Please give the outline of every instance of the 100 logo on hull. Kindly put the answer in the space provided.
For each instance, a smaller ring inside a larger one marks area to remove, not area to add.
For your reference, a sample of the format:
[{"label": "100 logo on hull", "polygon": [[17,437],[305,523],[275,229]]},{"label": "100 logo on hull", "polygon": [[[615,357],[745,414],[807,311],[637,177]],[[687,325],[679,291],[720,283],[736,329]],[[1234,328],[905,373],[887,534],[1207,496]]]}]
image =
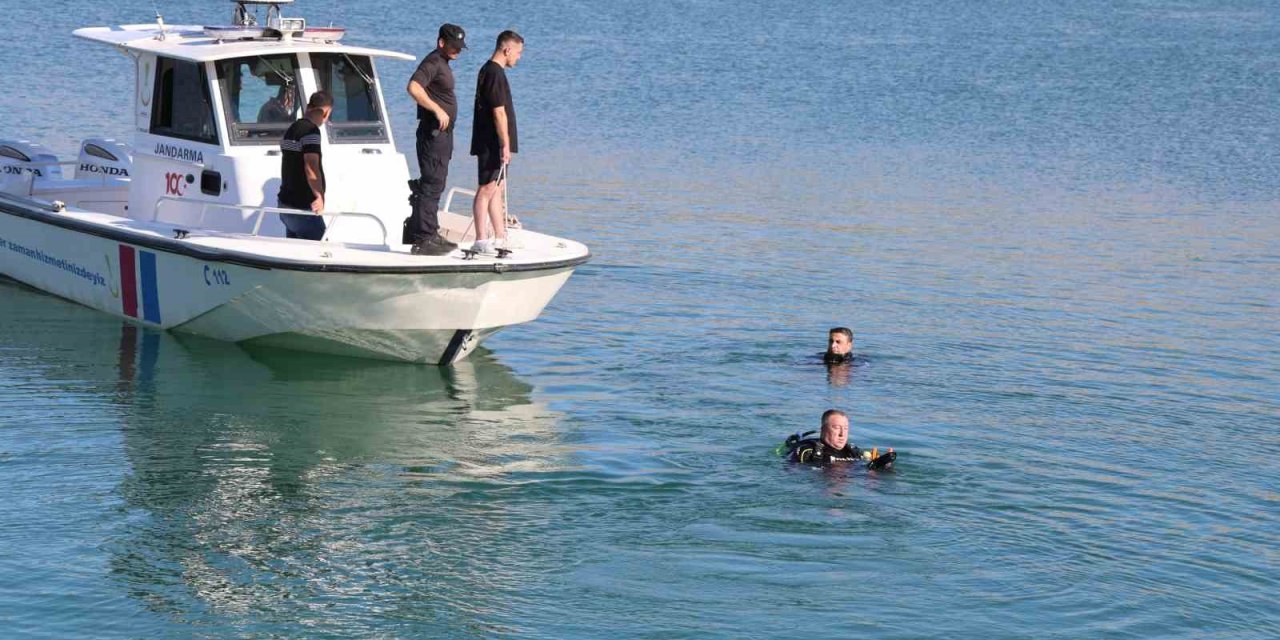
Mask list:
[{"label": "100 logo on hull", "polygon": [[187,182],[187,177],[182,174],[169,172],[165,174],[166,188],[165,186],[166,195],[175,195],[180,197],[185,195],[185,190]]}]

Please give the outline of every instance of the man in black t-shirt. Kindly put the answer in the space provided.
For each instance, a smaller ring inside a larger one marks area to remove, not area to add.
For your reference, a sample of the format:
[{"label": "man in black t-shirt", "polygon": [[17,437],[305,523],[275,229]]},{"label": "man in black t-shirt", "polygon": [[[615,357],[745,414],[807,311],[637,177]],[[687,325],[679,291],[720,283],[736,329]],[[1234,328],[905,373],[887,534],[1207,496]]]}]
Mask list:
[{"label": "man in black t-shirt", "polygon": [[325,124],[332,112],[333,99],[326,91],[318,91],[311,96],[304,117],[294,122],[286,132],[280,144],[281,152],[281,184],[277,199],[278,207],[309,211],[313,214],[279,214],[287,230],[287,237],[314,240],[322,240],[326,228],[323,220],[319,215],[324,209],[325,179],[322,161],[321,136],[320,127]]},{"label": "man in black t-shirt", "polygon": [[[478,189],[472,205],[477,239],[471,250],[481,253],[493,253],[505,244],[506,236],[505,214],[506,208],[505,198],[499,183],[500,175],[518,149],[516,117],[505,69],[514,67],[523,54],[524,40],[517,32],[506,30],[498,36],[495,52],[479,71],[474,106],[473,135],[470,152],[478,158]],[[493,225],[491,230],[486,227],[489,222]]]},{"label": "man in black t-shirt", "polygon": [[458,26],[446,23],[440,27],[436,49],[426,56],[417,68],[407,85],[407,91],[416,103],[419,122],[416,134],[416,149],[420,172],[411,216],[408,225],[412,253],[420,255],[445,255],[457,246],[439,235],[438,209],[440,198],[446,185],[449,164],[453,150],[453,134],[457,111],[454,76],[448,62],[458,59],[462,49],[466,48],[464,31]]}]

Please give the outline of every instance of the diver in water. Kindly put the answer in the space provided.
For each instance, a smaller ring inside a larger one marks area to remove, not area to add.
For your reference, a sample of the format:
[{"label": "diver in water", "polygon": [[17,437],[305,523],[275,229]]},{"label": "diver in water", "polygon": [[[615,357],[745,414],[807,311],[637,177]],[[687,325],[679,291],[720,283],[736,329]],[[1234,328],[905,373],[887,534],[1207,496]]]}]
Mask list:
[{"label": "diver in water", "polygon": [[865,452],[848,441],[849,424],[848,415],[836,408],[825,411],[822,417],[820,438],[809,438],[813,431],[790,436],[785,443],[788,450],[788,459],[793,462],[818,466],[826,466],[836,463],[866,462],[867,468],[875,470],[890,467],[896,458],[896,454],[892,449],[880,456],[877,451]]},{"label": "diver in water", "polygon": [[824,363],[829,365],[844,364],[849,364],[853,362],[853,335],[851,330],[845,327],[837,327],[829,330],[828,348],[823,357]]},{"label": "diver in water", "polygon": [[849,419],[844,412],[836,409],[831,409],[824,412],[821,422],[821,433],[819,438],[806,438],[811,432],[800,435],[794,435],[788,439],[789,451],[788,456],[791,461],[808,464],[825,465],[837,461],[852,461],[860,459],[860,449],[848,442]]}]

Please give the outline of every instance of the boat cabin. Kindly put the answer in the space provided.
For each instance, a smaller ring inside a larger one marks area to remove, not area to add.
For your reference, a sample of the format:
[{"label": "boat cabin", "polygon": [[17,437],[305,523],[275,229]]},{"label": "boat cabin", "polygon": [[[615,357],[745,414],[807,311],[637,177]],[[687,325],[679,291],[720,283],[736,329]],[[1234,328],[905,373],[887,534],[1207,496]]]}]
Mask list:
[{"label": "boat cabin", "polygon": [[[341,44],[342,28],[307,26],[304,19],[282,17],[280,7],[289,1],[235,0],[234,24],[222,26],[166,26],[158,16],[156,23],[79,29],[75,36],[113,46],[133,59],[137,75],[132,97],[135,128],[132,147],[107,139],[86,140],[77,162],[60,162],[40,147],[24,141],[0,141],[0,165],[9,180],[27,181],[30,194],[98,212],[215,231],[284,236],[279,217],[261,209],[275,206],[280,182],[280,141],[286,129],[301,116],[309,95],[318,90],[328,91],[334,98],[333,116],[323,128],[327,213],[332,213],[330,239],[375,244],[398,242],[400,223],[408,214],[408,171],[404,156],[396,151],[375,60],[381,57],[414,60],[406,54]],[[73,178],[60,169],[67,163],[77,167]],[[266,6],[266,18],[260,25],[256,10]]]}]

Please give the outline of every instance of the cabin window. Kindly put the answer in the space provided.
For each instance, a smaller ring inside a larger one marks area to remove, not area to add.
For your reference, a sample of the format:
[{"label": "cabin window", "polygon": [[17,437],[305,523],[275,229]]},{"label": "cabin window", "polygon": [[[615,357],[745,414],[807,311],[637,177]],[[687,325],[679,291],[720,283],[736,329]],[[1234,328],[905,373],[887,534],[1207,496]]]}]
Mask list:
[{"label": "cabin window", "polygon": [[302,116],[305,100],[301,94],[297,78],[298,64],[294,55],[269,55],[222,60],[216,63],[218,82],[233,144],[277,144],[292,123]]},{"label": "cabin window", "polygon": [[217,131],[205,69],[202,64],[162,57],[158,60],[150,132],[154,134],[213,144],[218,144]]},{"label": "cabin window", "polygon": [[334,107],[328,126],[330,142],[386,142],[388,138],[381,114],[374,77],[374,70],[369,57],[335,53],[312,53],[311,57],[312,65],[317,75],[317,86],[333,95]]}]

